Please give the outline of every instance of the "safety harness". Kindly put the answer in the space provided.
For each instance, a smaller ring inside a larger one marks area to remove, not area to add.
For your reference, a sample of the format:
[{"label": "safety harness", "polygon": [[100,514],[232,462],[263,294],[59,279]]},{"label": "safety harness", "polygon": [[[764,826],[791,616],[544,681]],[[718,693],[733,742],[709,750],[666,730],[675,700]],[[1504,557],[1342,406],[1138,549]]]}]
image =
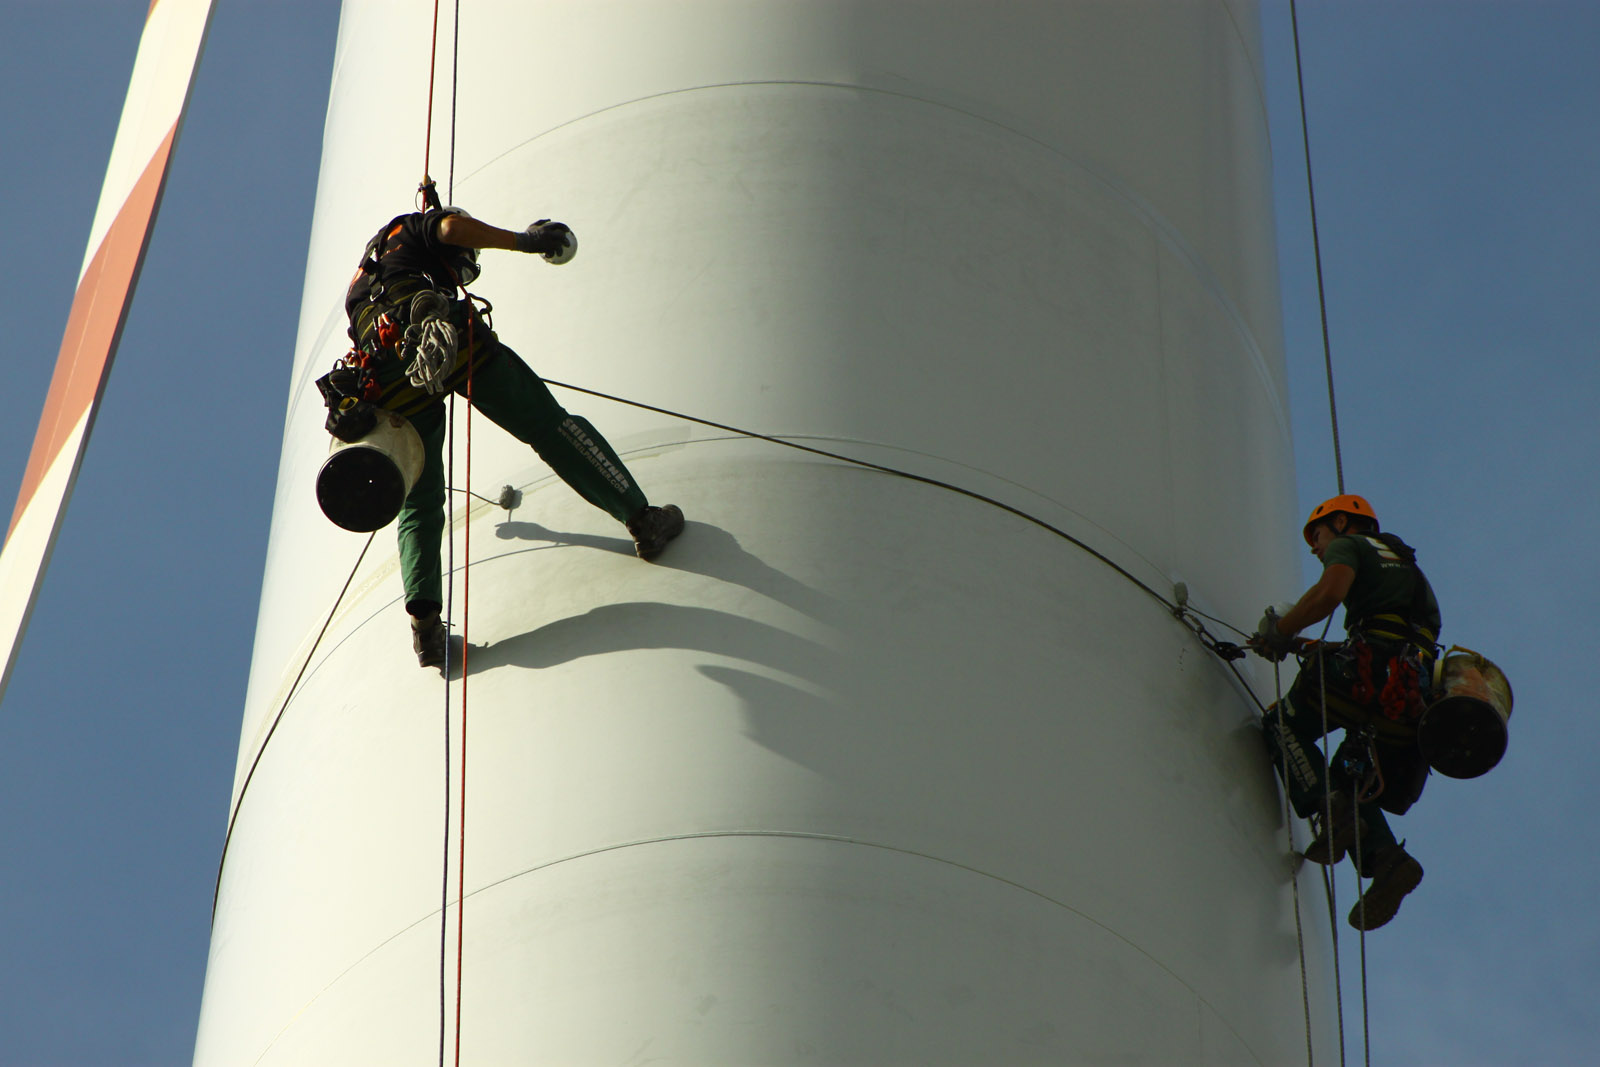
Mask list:
[{"label": "safety harness", "polygon": [[379,406],[410,415],[426,406],[433,395],[445,389],[457,362],[454,343],[440,346],[441,337],[451,329],[441,309],[452,307],[459,278],[448,262],[440,264],[451,276],[442,280],[425,271],[404,270],[385,279],[381,261],[398,249],[409,214],[393,217],[369,239],[345,295],[351,347],[316,384],[328,409],[325,428],[343,442],[359,440],[374,427]]},{"label": "safety harness", "polygon": [[[1411,601],[1403,612],[1375,613],[1355,620],[1349,627],[1350,636],[1336,655],[1353,657],[1355,670],[1351,694],[1355,701],[1370,707],[1376,700],[1384,719],[1408,732],[1413,729],[1426,707],[1426,693],[1431,677],[1430,667],[1438,652],[1437,635],[1419,622],[1427,610],[1428,583],[1416,561],[1416,551],[1393,533],[1364,534],[1380,541],[1411,570],[1414,578]],[[1376,655],[1372,642],[1402,648],[1398,653],[1388,656],[1386,675],[1380,687],[1374,677]],[[1394,728],[1379,727],[1381,732],[1392,734]]]}]

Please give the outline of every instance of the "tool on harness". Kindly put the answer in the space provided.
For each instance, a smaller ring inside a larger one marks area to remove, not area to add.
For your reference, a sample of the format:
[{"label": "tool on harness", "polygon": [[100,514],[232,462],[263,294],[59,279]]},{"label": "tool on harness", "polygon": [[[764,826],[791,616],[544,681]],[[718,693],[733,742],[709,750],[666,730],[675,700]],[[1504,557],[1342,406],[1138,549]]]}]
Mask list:
[{"label": "tool on harness", "polygon": [[324,428],[339,441],[354,442],[365,436],[376,423],[379,409],[371,402],[378,396],[378,387],[370,367],[370,357],[353,348],[350,353],[340,359],[332,370],[315,382],[328,410]]},{"label": "tool on harness", "polygon": [[1415,653],[1405,653],[1390,661],[1386,680],[1378,695],[1381,709],[1384,716],[1392,721],[1410,724],[1420,720],[1424,710],[1420,668]]},{"label": "tool on harness", "polygon": [[408,420],[398,414],[366,404],[372,422],[367,432],[355,440],[343,440],[336,436],[315,481],[318,504],[329,519],[342,528],[357,532],[371,532],[382,528],[394,520],[421,473],[426,452],[419,434]]},{"label": "tool on harness", "polygon": [[1384,782],[1380,763],[1377,755],[1374,731],[1367,727],[1352,738],[1347,738],[1335,754],[1330,771],[1335,777],[1351,783],[1355,797],[1359,803],[1369,803],[1379,798],[1384,790]]},{"label": "tool on harness", "polygon": [[1474,778],[1486,773],[1497,765],[1508,746],[1508,722],[1514,700],[1509,682],[1498,667],[1479,653],[1453,645],[1434,666],[1433,691],[1439,695],[1423,712],[1417,728],[1418,746],[1431,768],[1452,778]]},{"label": "tool on harness", "polygon": [[1344,648],[1335,652],[1348,652],[1348,657],[1354,661],[1355,670],[1350,689],[1352,698],[1359,703],[1364,705],[1372,703],[1378,692],[1373,676],[1373,647],[1364,640],[1352,639],[1345,643]]}]

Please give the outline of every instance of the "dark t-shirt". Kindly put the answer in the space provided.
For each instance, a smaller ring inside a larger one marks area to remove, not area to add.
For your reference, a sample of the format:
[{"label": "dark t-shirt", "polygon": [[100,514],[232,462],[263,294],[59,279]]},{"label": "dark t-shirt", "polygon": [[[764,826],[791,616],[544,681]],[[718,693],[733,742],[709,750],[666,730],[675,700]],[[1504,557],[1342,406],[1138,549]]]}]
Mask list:
[{"label": "dark t-shirt", "polygon": [[453,299],[457,277],[474,277],[460,273],[474,251],[440,241],[438,234],[439,223],[449,212],[436,209],[399,216],[384,225],[367,248],[376,261],[376,270],[358,269],[347,292],[346,304],[351,342],[375,356],[369,369],[378,385],[377,397],[367,397],[382,407],[409,417],[441,399],[409,383],[403,361],[396,358],[393,348],[382,348],[378,342],[380,314],[386,311],[404,327],[409,300],[418,292],[429,289],[445,293],[451,300],[448,318],[456,327],[465,358],[459,358],[445,383],[452,390],[465,381],[470,369],[478,368],[499,349],[496,337],[487,324],[469,310],[467,301]]},{"label": "dark t-shirt", "polygon": [[356,323],[358,310],[370,302],[374,284],[413,292],[425,287],[449,293],[455,288],[456,281],[471,254],[470,250],[443,242],[438,235],[439,222],[449,213],[437,208],[424,212],[397,216],[384,226],[372,252],[378,267],[374,275],[358,269],[347,292],[346,309],[352,323]]},{"label": "dark t-shirt", "polygon": [[[1355,576],[1344,600],[1347,630],[1354,629],[1357,623],[1378,614],[1393,614],[1406,618],[1412,616],[1414,600],[1417,608],[1413,623],[1437,635],[1441,624],[1440,611],[1431,587],[1418,569],[1377,536],[1362,534],[1347,534],[1335,538],[1324,551],[1322,558],[1324,568],[1338,563],[1354,568]],[[1417,582],[1421,582],[1421,597],[1417,595]]]}]

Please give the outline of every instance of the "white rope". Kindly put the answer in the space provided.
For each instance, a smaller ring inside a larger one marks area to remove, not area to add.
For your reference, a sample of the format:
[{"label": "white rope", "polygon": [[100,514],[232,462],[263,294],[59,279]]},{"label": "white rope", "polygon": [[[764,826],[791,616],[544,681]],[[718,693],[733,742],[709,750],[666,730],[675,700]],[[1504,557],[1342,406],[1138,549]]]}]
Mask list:
[{"label": "white rope", "polygon": [[[1321,747],[1324,763],[1324,801],[1323,826],[1331,844],[1334,833],[1332,803],[1332,762],[1329,751],[1329,727],[1326,696],[1326,667],[1325,652],[1327,635],[1332,623],[1330,615],[1318,640],[1316,649],[1321,721]],[[1333,875],[1333,863],[1323,873],[1324,888],[1327,899],[1333,955],[1340,1058],[1341,1067],[1346,1063],[1347,1052],[1344,1031],[1342,990],[1342,971],[1336,885],[1336,879]],[[1356,836],[1359,849],[1359,801],[1352,803],[1353,817],[1356,821]]]},{"label": "white rope", "polygon": [[438,395],[446,391],[448,378],[455,368],[459,347],[457,331],[454,326],[443,318],[431,317],[419,322],[414,322],[406,328],[401,347],[400,358],[407,361],[405,369],[411,385],[424,389],[431,395]]},{"label": "white rope", "polygon": [[[1273,660],[1275,702],[1273,707],[1276,712],[1274,727],[1279,750],[1280,765],[1283,770],[1283,798],[1286,838],[1290,857],[1295,854],[1293,837],[1294,813],[1291,805],[1288,785],[1289,759],[1284,732],[1284,711],[1279,660]],[[1305,1024],[1307,1060],[1308,1067],[1313,1067],[1314,1055],[1306,959],[1299,890],[1299,870],[1293,870],[1291,877],[1293,904],[1301,977],[1302,1000]]]}]

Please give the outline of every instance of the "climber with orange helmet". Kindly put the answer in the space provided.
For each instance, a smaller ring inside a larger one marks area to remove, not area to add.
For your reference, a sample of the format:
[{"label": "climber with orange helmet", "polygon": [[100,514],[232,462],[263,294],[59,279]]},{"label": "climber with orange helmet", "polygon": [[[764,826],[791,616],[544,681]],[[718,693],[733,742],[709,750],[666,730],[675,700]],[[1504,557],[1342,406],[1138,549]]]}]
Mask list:
[{"label": "climber with orange helmet", "polygon": [[[1373,880],[1348,918],[1359,929],[1375,929],[1392,919],[1404,897],[1420,883],[1424,870],[1395,837],[1383,813],[1403,815],[1420,796],[1429,768],[1417,745],[1416,724],[1422,713],[1441,620],[1437,601],[1412,548],[1396,535],[1382,532],[1376,513],[1366,499],[1346,493],[1313,508],[1302,535],[1323,566],[1321,578],[1281,615],[1269,607],[1250,645],[1260,654],[1276,661],[1297,653],[1303,666],[1287,695],[1264,716],[1270,750],[1297,814],[1314,821],[1318,831],[1304,856],[1330,866],[1355,849],[1361,874]],[[1340,644],[1300,642],[1298,633],[1328,618],[1342,604],[1348,637]],[[1344,739],[1328,766],[1317,747],[1317,740],[1332,729],[1344,729]]]}]

